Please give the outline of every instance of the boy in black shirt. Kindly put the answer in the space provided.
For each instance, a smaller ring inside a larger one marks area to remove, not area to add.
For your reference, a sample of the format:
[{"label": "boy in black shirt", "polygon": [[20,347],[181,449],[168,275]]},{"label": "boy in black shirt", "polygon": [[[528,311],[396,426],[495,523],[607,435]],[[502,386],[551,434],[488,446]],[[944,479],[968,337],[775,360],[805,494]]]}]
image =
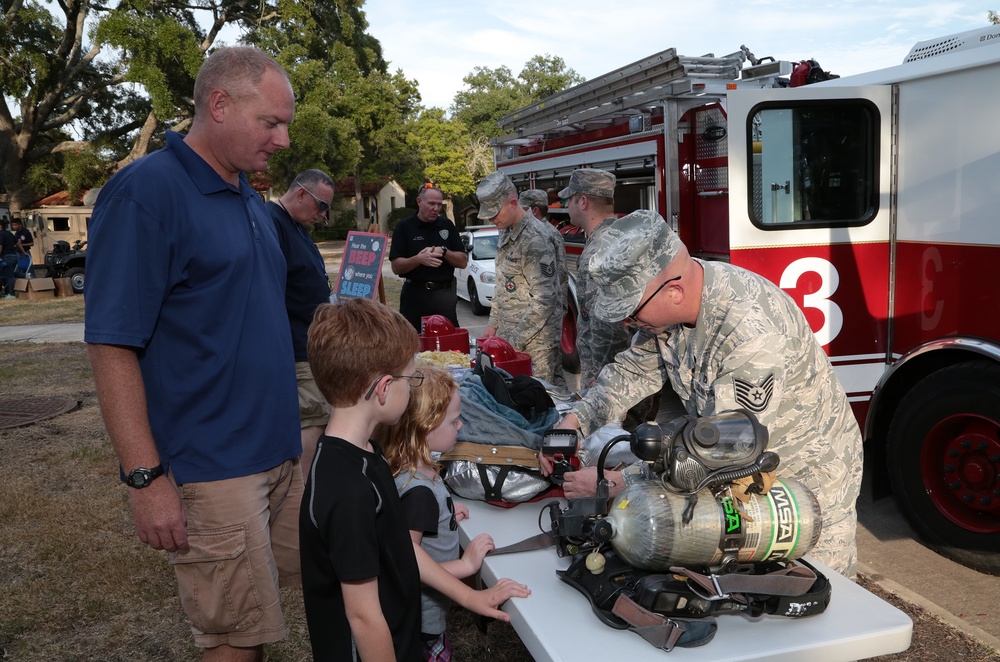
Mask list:
[{"label": "boy in black shirt", "polygon": [[459,604],[475,612],[509,622],[509,616],[495,608],[511,597],[526,597],[530,592],[523,586],[505,578],[486,591],[476,591],[455,578],[412,543],[391,472],[378,446],[369,441],[377,423],[394,424],[406,408],[411,390],[422,383],[422,375],[415,370],[413,357],[420,348],[415,330],[401,315],[374,301],[359,298],[320,306],[309,329],[308,354],[316,384],[333,409],[309,472],[300,517],[300,544],[304,599],[314,658],[318,660],[362,660],[366,662],[420,659],[420,581],[440,591]]}]

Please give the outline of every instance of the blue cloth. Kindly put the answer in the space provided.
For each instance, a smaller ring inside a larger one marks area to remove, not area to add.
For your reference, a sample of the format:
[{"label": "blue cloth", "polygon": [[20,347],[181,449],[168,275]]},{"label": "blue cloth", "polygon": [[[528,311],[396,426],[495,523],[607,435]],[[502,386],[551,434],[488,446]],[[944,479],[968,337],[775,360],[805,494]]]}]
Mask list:
[{"label": "blue cloth", "polygon": [[290,326],[295,362],[307,362],[307,332],[315,311],[320,304],[329,302],[330,290],[325,264],[319,251],[306,229],[292,219],[285,209],[273,202],[269,202],[266,206],[276,228],[280,247],[287,263],[287,277],[285,303]]},{"label": "blue cloth", "polygon": [[0,230],[0,283],[4,286],[6,294],[13,295],[14,291],[15,277],[15,272],[18,260],[16,252],[16,240],[13,234],[7,230]]},{"label": "blue cloth", "polygon": [[167,147],[122,169],[103,187],[92,216],[88,249],[85,340],[89,343],[120,345],[136,349],[146,391],[149,421],[163,465],[172,469],[178,483],[210,481],[255,474],[301,454],[296,381],[288,321],[284,308],[285,264],[274,227],[260,198],[241,174],[238,189],[226,182],[175,133],[167,132]]},{"label": "blue cloth", "polygon": [[4,256],[10,254],[16,254],[16,239],[11,231],[0,229],[0,256]]},{"label": "blue cloth", "polygon": [[521,413],[496,401],[483,384],[481,378],[477,375],[470,373],[460,381],[458,391],[462,405],[461,418],[464,427],[458,432],[458,440],[474,443],[497,445],[522,446],[540,451],[543,433],[557,423],[560,417],[556,409],[552,408],[536,414],[530,419],[526,419]]}]

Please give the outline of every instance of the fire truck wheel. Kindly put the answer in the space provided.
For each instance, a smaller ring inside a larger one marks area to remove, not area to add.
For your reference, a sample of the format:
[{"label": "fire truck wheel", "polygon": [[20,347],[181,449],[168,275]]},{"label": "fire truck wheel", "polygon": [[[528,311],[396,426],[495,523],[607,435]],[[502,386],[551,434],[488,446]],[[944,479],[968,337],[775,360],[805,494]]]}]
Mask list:
[{"label": "fire truck wheel", "polygon": [[489,309],[480,302],[477,289],[475,285],[474,279],[470,277],[468,280],[468,292],[471,308],[474,315],[478,316],[482,316],[489,313]]},{"label": "fire truck wheel", "polygon": [[1000,413],[1000,366],[988,361],[970,361],[941,369],[922,379],[905,397],[893,419],[887,442],[889,477],[897,503],[913,527],[928,544],[947,557],[984,573],[1000,575]]}]

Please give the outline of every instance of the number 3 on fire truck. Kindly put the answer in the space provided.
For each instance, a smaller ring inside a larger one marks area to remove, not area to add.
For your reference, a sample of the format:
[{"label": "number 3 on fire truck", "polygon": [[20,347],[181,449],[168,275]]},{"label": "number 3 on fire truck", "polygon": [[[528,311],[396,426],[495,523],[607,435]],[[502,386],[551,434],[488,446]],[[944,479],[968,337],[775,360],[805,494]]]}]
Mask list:
[{"label": "number 3 on fire truck", "polygon": [[814,333],[821,345],[827,345],[838,336],[843,326],[844,318],[841,308],[829,298],[834,294],[839,286],[839,275],[834,265],[825,259],[814,257],[809,257],[796,260],[788,265],[781,276],[779,286],[784,289],[795,289],[800,277],[807,273],[816,273],[820,279],[820,286],[815,292],[803,295],[803,309],[814,308],[823,315],[823,326]]}]

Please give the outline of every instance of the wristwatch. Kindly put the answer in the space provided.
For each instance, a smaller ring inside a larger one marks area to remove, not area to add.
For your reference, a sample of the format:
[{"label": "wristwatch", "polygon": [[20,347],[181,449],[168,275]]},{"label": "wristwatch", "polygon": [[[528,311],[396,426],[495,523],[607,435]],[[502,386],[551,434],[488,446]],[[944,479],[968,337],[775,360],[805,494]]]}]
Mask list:
[{"label": "wristwatch", "polygon": [[147,487],[154,479],[165,474],[162,464],[151,469],[140,467],[132,470],[123,481],[130,487],[141,489]]}]

